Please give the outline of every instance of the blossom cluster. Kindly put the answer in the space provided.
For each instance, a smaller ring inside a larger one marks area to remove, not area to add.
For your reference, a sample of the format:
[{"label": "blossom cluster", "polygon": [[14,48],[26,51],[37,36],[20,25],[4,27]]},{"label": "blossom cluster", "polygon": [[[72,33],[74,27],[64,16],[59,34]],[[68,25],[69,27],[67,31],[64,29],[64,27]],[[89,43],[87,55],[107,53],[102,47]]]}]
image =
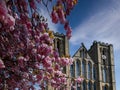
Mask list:
[{"label": "blossom cluster", "polygon": [[78,1],[76,0],[58,0],[56,4],[53,8],[52,12],[51,13],[52,22],[55,23],[61,22],[59,23],[64,24],[64,27],[66,31],[66,35],[68,38],[69,39],[70,39],[72,30],[69,24],[68,20],[66,20],[66,18],[70,13],[70,12],[76,4]]},{"label": "blossom cluster", "polygon": [[[62,68],[68,65],[72,64],[72,58],[68,57],[59,57],[59,55],[57,51],[53,48],[53,42],[54,36],[52,32],[49,29],[45,20],[43,20],[43,16],[41,16],[37,13],[36,8],[37,8],[36,3],[37,2],[41,3],[43,1],[41,0],[27,0],[29,1],[23,0],[0,0],[0,90],[6,89],[13,90],[16,88],[23,90],[34,90],[35,88],[34,86],[37,82],[41,88],[45,88],[45,82],[53,87],[58,88],[60,88],[62,84],[66,85],[67,80],[66,76],[67,75],[62,72]],[[70,37],[71,35],[71,27],[70,29],[69,24],[65,19],[67,14],[68,16],[69,14],[69,10],[71,10],[75,4],[76,4],[77,0],[57,0],[57,3],[52,12],[52,19],[55,24],[59,21],[65,25],[65,29],[67,30],[67,36]],[[63,10],[64,10],[62,4],[65,3],[67,9],[66,10],[66,14],[65,14]],[[29,13],[30,11],[31,9],[31,13]],[[56,17],[57,14],[57,19]]]}]

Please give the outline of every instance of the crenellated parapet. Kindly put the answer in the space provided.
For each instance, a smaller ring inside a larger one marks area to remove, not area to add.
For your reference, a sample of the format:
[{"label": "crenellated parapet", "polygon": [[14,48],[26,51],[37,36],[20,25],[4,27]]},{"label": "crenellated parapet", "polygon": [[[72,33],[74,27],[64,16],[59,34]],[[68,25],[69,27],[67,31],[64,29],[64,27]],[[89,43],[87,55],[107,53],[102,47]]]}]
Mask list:
[{"label": "crenellated parapet", "polygon": [[67,36],[62,33],[57,32],[53,32],[54,36],[54,48],[58,50],[60,56],[64,56],[69,55],[69,41],[67,37],[65,37]]},{"label": "crenellated parapet", "polygon": [[114,45],[110,44],[104,42],[98,41],[95,40],[91,46],[89,50],[91,49],[96,45],[107,47],[114,47],[112,46]]},{"label": "crenellated parapet", "polygon": [[58,37],[64,37],[66,36],[62,33],[57,32],[53,32],[54,35]]}]

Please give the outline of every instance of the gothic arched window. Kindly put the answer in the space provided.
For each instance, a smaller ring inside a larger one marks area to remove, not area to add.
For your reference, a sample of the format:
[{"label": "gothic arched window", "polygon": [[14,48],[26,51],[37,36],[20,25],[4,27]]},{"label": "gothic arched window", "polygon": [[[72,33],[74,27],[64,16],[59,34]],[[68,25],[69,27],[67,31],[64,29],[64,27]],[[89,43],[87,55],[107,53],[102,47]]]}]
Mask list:
[{"label": "gothic arched window", "polygon": [[82,76],[86,77],[85,76],[85,63],[86,62],[82,61]]},{"label": "gothic arched window", "polygon": [[83,81],[82,90],[86,90],[86,85],[85,81]]},{"label": "gothic arched window", "polygon": [[91,88],[91,83],[89,81],[88,86],[88,90],[91,90],[92,86]]},{"label": "gothic arched window", "polygon": [[77,58],[76,65],[76,75],[79,76],[80,76],[80,62]]},{"label": "gothic arched window", "polygon": [[94,88],[93,86],[94,89],[92,90],[96,90],[96,83],[94,83]]},{"label": "gothic arched window", "polygon": [[106,82],[107,80],[107,74],[106,76],[107,73],[105,68],[103,68],[103,81]]},{"label": "gothic arched window", "polygon": [[102,88],[105,88],[102,90],[108,90],[106,85]]},{"label": "gothic arched window", "polygon": [[61,54],[60,49],[60,41],[61,40],[57,39],[57,47],[59,55]]},{"label": "gothic arched window", "polygon": [[91,79],[91,63],[89,61],[88,66],[88,79]]},{"label": "gothic arched window", "polygon": [[93,66],[93,79],[96,80],[96,68],[97,67]]},{"label": "gothic arched window", "polygon": [[74,62],[70,67],[70,72],[72,77],[76,76],[75,75],[74,71],[75,73],[75,67]]}]

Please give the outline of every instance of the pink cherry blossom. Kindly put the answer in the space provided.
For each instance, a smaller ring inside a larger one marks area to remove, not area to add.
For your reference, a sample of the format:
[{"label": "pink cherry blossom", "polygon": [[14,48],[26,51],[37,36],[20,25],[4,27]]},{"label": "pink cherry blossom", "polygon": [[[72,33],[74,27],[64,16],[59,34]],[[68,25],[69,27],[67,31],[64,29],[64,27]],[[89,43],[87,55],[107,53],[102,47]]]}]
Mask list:
[{"label": "pink cherry blossom", "polygon": [[63,57],[62,59],[61,57],[61,65],[65,66],[69,64],[69,59]]},{"label": "pink cherry blossom", "polygon": [[65,30],[67,31],[66,35],[68,38],[69,39],[70,39],[72,30],[71,27],[70,27],[68,22],[66,22],[64,26]]},{"label": "pink cherry blossom", "polygon": [[49,67],[45,69],[50,73],[53,73],[54,71],[55,70],[51,67]]},{"label": "pink cherry blossom", "polygon": [[56,11],[54,9],[51,14],[52,22],[56,24],[57,22],[58,24],[58,15]]},{"label": "pink cherry blossom", "polygon": [[62,77],[61,79],[61,83],[65,83],[66,85],[66,79],[67,81],[66,77]]},{"label": "pink cherry blossom", "polygon": [[58,11],[57,11],[60,22],[64,24],[66,22],[65,15],[63,9],[59,8],[58,7]]},{"label": "pink cherry blossom", "polygon": [[1,58],[0,60],[0,68],[5,68],[5,66]]},{"label": "pink cherry blossom", "polygon": [[37,82],[40,82],[42,80],[43,76],[39,74],[35,77],[37,78]]},{"label": "pink cherry blossom", "polygon": [[37,9],[36,8],[35,0],[30,0],[30,5],[33,9]]},{"label": "pink cherry blossom", "polygon": [[53,78],[51,81],[51,86],[56,87],[56,82]]},{"label": "pink cherry blossom", "polygon": [[[2,90],[6,88],[7,87],[10,90],[18,89],[25,90],[35,90],[34,85],[36,84],[40,85],[43,90],[46,86],[45,82],[51,83],[49,84],[53,87],[54,87],[59,90],[63,84],[64,87],[64,85],[66,86],[67,79],[67,75],[62,72],[62,68],[67,65],[69,65],[72,63],[72,59],[67,57],[60,57],[58,51],[54,49],[53,44],[53,39],[54,39],[49,31],[48,23],[47,23],[45,18],[44,15],[41,15],[41,12],[37,11],[39,10],[39,3],[42,7],[41,3],[42,4],[46,6],[44,7],[48,7],[49,2],[53,2],[52,0],[48,0],[48,3],[43,0],[12,0],[13,2],[9,0],[0,0],[0,70],[1,68],[0,74],[1,78],[0,79],[0,90]],[[69,13],[74,5],[73,1],[58,0],[53,3],[55,3],[52,7],[50,11],[51,14],[50,17],[51,18],[53,23],[57,23],[59,22],[65,26],[67,36],[68,36],[69,39],[71,35],[71,29],[67,20],[67,16],[66,11],[67,12],[65,8],[67,8]],[[4,86],[5,84],[7,86],[5,88]]]},{"label": "pink cherry blossom", "polygon": [[77,83],[81,83],[83,80],[84,79],[80,77],[79,76],[76,80]]},{"label": "pink cherry blossom", "polygon": [[0,16],[7,16],[8,11],[6,7],[5,2],[4,0],[0,0]]},{"label": "pink cherry blossom", "polygon": [[48,68],[49,66],[50,68],[52,64],[51,59],[48,55],[47,58],[46,56],[42,62],[44,67]]},{"label": "pink cherry blossom", "polygon": [[18,64],[21,65],[19,66],[23,68],[24,66],[24,64],[25,58],[21,56],[19,57],[18,58]]},{"label": "pink cherry blossom", "polygon": [[8,14],[7,17],[6,21],[7,19],[6,23],[11,27],[15,25],[15,21],[14,17]]},{"label": "pink cherry blossom", "polygon": [[60,65],[59,64],[55,64],[55,70],[60,70]]},{"label": "pink cherry blossom", "polygon": [[69,58],[69,63],[70,65],[73,64],[73,58]]},{"label": "pink cherry blossom", "polygon": [[56,70],[58,71],[54,71],[55,75],[57,76],[61,76],[63,74],[62,71]]}]

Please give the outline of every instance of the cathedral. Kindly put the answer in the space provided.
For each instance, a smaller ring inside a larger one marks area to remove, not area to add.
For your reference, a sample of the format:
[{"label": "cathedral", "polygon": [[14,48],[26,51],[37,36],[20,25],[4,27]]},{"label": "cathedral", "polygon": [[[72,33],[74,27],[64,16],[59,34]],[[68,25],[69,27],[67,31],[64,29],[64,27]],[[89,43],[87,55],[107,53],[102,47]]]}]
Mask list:
[{"label": "cathedral", "polygon": [[[80,85],[76,83],[72,83],[76,88],[71,87],[73,86],[68,85],[68,89],[66,90],[116,90],[115,75],[114,55],[113,52],[113,45],[111,44],[100,42],[94,41],[89,50],[88,51],[83,43],[82,43],[80,47],[75,53],[72,57],[73,59],[74,60],[72,65],[64,68],[65,73],[69,76],[72,77],[79,77],[79,76],[83,78],[84,79],[82,83]],[[54,41],[54,47],[57,48],[60,56],[65,55],[69,55],[69,41],[65,35],[64,34],[54,33],[55,38]],[[71,80],[68,80],[68,83],[71,83]]]}]

